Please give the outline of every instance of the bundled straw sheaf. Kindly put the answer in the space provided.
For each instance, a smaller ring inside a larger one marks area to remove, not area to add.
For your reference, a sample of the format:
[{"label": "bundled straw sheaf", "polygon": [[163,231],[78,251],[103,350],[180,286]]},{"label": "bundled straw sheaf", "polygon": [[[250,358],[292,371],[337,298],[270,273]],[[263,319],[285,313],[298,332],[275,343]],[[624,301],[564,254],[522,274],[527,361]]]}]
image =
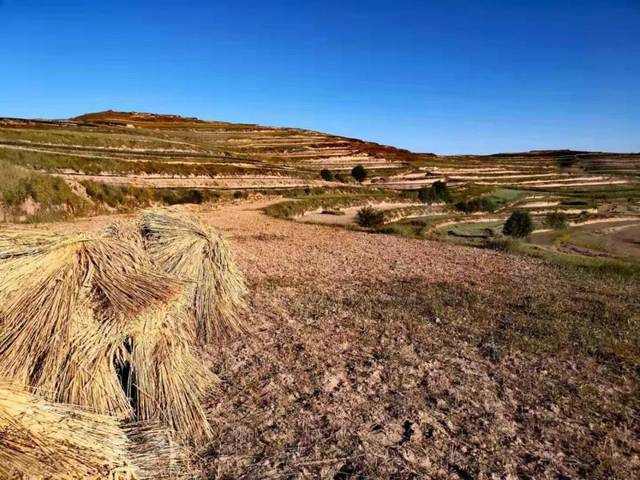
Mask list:
[{"label": "bundled straw sheaf", "polygon": [[131,409],[128,399],[119,385],[118,367],[124,360],[123,342],[138,318],[147,310],[167,302],[179,292],[179,283],[157,273],[143,256],[138,256],[124,241],[100,236],[70,235],[56,236],[26,231],[8,231],[0,236],[0,367],[0,376],[14,382],[31,386],[40,394],[52,400],[77,404],[105,414],[114,414],[122,418],[130,417]]},{"label": "bundled straw sheaf", "polygon": [[141,227],[145,247],[153,263],[168,274],[190,283],[190,288],[187,295],[190,303],[196,333],[200,342],[207,343],[230,332],[241,332],[246,329],[238,314],[244,305],[243,300],[246,289],[244,278],[232,258],[228,244],[217,231],[204,225],[195,218],[165,209],[155,209],[143,213]]},{"label": "bundled straw sheaf", "polygon": [[46,479],[67,480],[88,479],[123,480],[139,478],[136,467],[129,462],[131,447],[126,435],[115,418],[86,412],[76,408],[50,403],[7,384],[0,383],[0,479]]},{"label": "bundled straw sheaf", "polygon": [[[217,379],[199,360],[196,347],[230,331],[244,331],[238,312],[243,305],[245,282],[232,259],[228,245],[218,233],[195,220],[163,209],[145,212],[139,224],[114,224],[101,233],[59,235],[15,228],[0,232],[0,379],[13,385],[26,385],[39,398],[0,383],[0,479],[27,478],[104,478],[105,472],[113,479],[180,478],[189,472],[186,452],[172,441],[174,431],[190,443],[200,443],[211,435],[203,404],[209,387]],[[118,420],[136,421],[122,433]]]},{"label": "bundled straw sheaf", "polygon": [[152,422],[137,422],[126,425],[124,429],[129,440],[129,460],[136,468],[136,480],[162,480],[169,479],[174,480],[199,478],[190,460],[189,451],[181,445],[175,442],[172,437],[162,425]]},{"label": "bundled straw sheaf", "polygon": [[[185,283],[180,291],[170,302],[144,313],[129,334],[128,354],[131,370],[129,389],[135,394],[135,415],[139,420],[159,420],[196,444],[210,436],[210,429],[202,403],[209,388],[216,380],[214,375],[206,368],[195,352],[193,326],[190,320],[188,291],[190,287]],[[139,232],[133,224],[115,223],[106,228],[105,235],[126,240],[139,255],[146,255]]]}]

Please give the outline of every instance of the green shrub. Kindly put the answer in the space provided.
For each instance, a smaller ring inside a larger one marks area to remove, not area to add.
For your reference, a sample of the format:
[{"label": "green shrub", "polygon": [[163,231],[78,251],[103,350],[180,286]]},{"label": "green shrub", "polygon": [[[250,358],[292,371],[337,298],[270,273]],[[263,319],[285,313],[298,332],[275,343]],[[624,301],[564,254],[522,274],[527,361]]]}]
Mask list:
[{"label": "green shrub", "polygon": [[436,181],[430,186],[425,186],[421,188],[418,192],[418,197],[421,202],[429,204],[440,201],[449,203],[450,199],[448,188],[445,182],[440,181]]},{"label": "green shrub", "polygon": [[499,207],[493,199],[488,197],[483,196],[481,197],[477,197],[467,200],[463,200],[455,204],[456,209],[465,213],[473,213],[481,211],[486,211],[491,212],[495,211]]},{"label": "green shrub", "polygon": [[333,181],[334,177],[333,173],[329,170],[327,169],[323,169],[320,171],[320,175],[323,180],[328,181]]},{"label": "green shrub", "polygon": [[374,208],[370,206],[367,206],[360,209],[357,213],[357,222],[360,226],[365,227],[375,227],[384,224],[384,213],[380,210]]},{"label": "green shrub", "polygon": [[184,204],[200,204],[219,199],[219,193],[208,190],[186,189],[158,189],[156,192],[155,199],[169,205]]},{"label": "green shrub", "polygon": [[545,219],[544,224],[548,227],[555,230],[560,230],[566,228],[568,224],[568,219],[567,215],[563,212],[555,210],[557,211],[550,212],[546,215]]},{"label": "green shrub", "polygon": [[436,198],[445,202],[450,202],[448,187],[446,183],[442,181],[438,180],[432,184],[431,188],[435,194]]},{"label": "green shrub", "polygon": [[418,197],[419,201],[423,203],[428,204],[434,203],[437,199],[433,190],[430,186],[424,186],[418,190]]},{"label": "green shrub", "polygon": [[356,179],[359,183],[363,182],[366,178],[368,174],[367,170],[361,165],[358,165],[352,168],[351,174],[355,180]]},{"label": "green shrub", "polygon": [[533,230],[533,223],[530,214],[525,211],[517,210],[512,213],[505,223],[503,229],[503,233],[506,235],[517,238],[522,238],[528,236]]},{"label": "green shrub", "polygon": [[334,175],[334,179],[342,183],[347,183],[349,180],[347,176],[343,173],[337,173]]}]

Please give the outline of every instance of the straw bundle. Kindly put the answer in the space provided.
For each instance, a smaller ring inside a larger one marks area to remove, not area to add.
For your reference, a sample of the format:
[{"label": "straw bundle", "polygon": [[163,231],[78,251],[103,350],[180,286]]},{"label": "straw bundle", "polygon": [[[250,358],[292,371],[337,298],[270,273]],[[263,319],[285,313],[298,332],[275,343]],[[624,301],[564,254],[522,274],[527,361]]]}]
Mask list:
[{"label": "straw bundle", "polygon": [[121,347],[132,322],[146,310],[170,300],[179,289],[179,284],[154,271],[144,256],[137,257],[128,244],[116,239],[82,235],[54,236],[30,231],[9,231],[0,235],[0,375],[14,382],[29,385],[49,399],[75,403],[101,413],[112,413],[124,418],[130,411],[126,397],[118,387],[117,363],[122,356]]},{"label": "straw bundle", "polygon": [[188,331],[184,295],[172,304],[144,315],[138,329],[130,335],[132,340],[131,359],[135,387],[138,393],[136,415],[141,420],[158,419],[179,433],[182,437],[196,443],[209,437],[211,432],[202,403],[209,388],[216,380],[213,375],[195,355]]},{"label": "straw bundle", "polygon": [[[184,438],[196,443],[208,437],[211,432],[202,403],[208,389],[216,379],[197,357],[193,346],[194,338],[193,326],[190,320],[190,305],[187,291],[191,288],[184,284],[182,291],[166,304],[148,311],[140,317],[135,328],[130,331],[130,340],[129,357],[131,368],[131,387],[136,396],[135,407],[136,418],[143,420],[159,420],[177,432]],[[146,255],[137,229],[132,224],[114,223],[105,229],[105,235],[129,241],[131,248],[137,250],[140,255]]]},{"label": "straw bundle", "polygon": [[137,480],[158,480],[169,479],[174,480],[186,478],[196,478],[196,472],[190,461],[189,451],[175,442],[165,428],[157,423],[150,422],[138,423],[127,424],[124,428],[130,443],[129,448],[129,457],[132,464],[136,466]]},{"label": "straw bundle", "polygon": [[[6,230],[0,233],[0,378],[27,385],[47,399],[86,407],[95,412],[112,415],[116,418],[94,417],[114,426],[117,419],[155,420],[155,424],[137,424],[128,430],[132,457],[139,465],[138,478],[172,478],[185,471],[186,457],[157,425],[162,423],[194,443],[206,439],[211,433],[203,405],[206,392],[216,377],[199,362],[195,350],[196,339],[206,342],[230,330],[244,330],[237,313],[245,290],[244,280],[231,258],[228,246],[220,235],[196,221],[164,210],[146,212],[139,226],[117,223],[98,235],[58,235],[26,230]],[[86,423],[87,439],[99,445],[98,428],[87,413],[80,412],[74,419]],[[22,466],[29,475],[41,475],[36,461]],[[34,417],[33,423],[49,434],[47,418]],[[59,476],[54,478],[93,478],[69,467],[69,477]],[[0,417],[0,434],[8,430],[9,421]],[[160,457],[166,477],[159,476],[155,467]],[[58,457],[64,452],[44,449],[43,454]],[[54,475],[43,469],[42,478]],[[132,470],[128,467],[121,473],[129,475]],[[60,407],[61,411],[70,412],[69,407]],[[94,458],[88,449],[89,461]]]},{"label": "straw bundle", "polygon": [[163,209],[156,209],[142,213],[141,231],[146,249],[151,259],[162,271],[179,279],[190,282],[191,286],[188,295],[197,336],[202,343],[206,343],[230,331],[241,332],[245,328],[238,315],[238,311],[243,305],[243,297],[246,289],[244,279],[233,260],[227,243],[217,231],[202,224],[197,219]]},{"label": "straw bundle", "polygon": [[127,437],[114,418],[90,413],[74,408],[50,403],[5,384],[0,384],[0,479],[40,479],[53,478],[61,480],[92,479],[126,480],[136,478],[136,468],[126,461],[130,446]]}]

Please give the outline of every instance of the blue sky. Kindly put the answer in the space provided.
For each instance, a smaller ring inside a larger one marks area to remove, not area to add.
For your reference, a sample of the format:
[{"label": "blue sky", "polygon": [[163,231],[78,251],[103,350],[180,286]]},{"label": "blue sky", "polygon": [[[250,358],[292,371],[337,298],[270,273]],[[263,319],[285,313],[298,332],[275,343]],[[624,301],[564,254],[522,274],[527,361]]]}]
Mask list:
[{"label": "blue sky", "polygon": [[209,119],[302,127],[391,144],[418,151],[442,153],[483,153],[558,148],[640,152],[640,0],[578,1],[404,1],[315,1],[196,1],[66,1],[0,0],[0,116],[60,118],[106,109],[175,113]]}]

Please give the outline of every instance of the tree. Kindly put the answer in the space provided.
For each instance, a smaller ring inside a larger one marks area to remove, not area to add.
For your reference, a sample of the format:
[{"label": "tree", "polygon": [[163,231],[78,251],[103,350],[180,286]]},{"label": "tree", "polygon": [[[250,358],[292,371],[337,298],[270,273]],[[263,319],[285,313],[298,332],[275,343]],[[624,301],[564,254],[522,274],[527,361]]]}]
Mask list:
[{"label": "tree", "polygon": [[455,208],[465,213],[474,213],[480,211],[486,211],[491,212],[496,210],[497,206],[495,202],[491,199],[483,196],[484,197],[475,197],[467,200],[463,200],[455,204]]},{"label": "tree", "polygon": [[513,212],[507,220],[503,228],[503,234],[517,238],[522,238],[528,236],[533,230],[533,223],[530,215],[528,212],[518,210]]},{"label": "tree", "polygon": [[365,227],[373,227],[381,225],[384,221],[384,213],[380,210],[374,208],[370,206],[367,206],[360,209],[357,214],[357,222],[360,226]]},{"label": "tree", "polygon": [[320,172],[320,175],[323,180],[328,181],[332,181],[334,180],[334,176],[332,172],[330,170],[326,169],[322,169]]},{"label": "tree", "polygon": [[567,216],[564,212],[556,211],[550,212],[546,215],[545,220],[545,225],[555,230],[559,230],[563,229],[567,227]]},{"label": "tree", "polygon": [[432,188],[433,187],[427,186],[423,186],[418,192],[418,199],[423,203],[430,204],[436,201],[436,197]]},{"label": "tree", "polygon": [[351,175],[360,183],[365,180],[368,174],[368,173],[365,168],[361,165],[358,165],[352,168]]},{"label": "tree", "polygon": [[450,199],[448,188],[445,182],[439,181],[435,181],[430,187],[424,186],[418,191],[418,196],[419,200],[423,203],[428,203],[428,204],[439,201],[443,201],[448,203]]},{"label": "tree", "polygon": [[442,181],[438,180],[439,181],[434,182],[431,187],[436,198],[443,201],[449,203],[450,199],[448,188],[446,183]]}]

